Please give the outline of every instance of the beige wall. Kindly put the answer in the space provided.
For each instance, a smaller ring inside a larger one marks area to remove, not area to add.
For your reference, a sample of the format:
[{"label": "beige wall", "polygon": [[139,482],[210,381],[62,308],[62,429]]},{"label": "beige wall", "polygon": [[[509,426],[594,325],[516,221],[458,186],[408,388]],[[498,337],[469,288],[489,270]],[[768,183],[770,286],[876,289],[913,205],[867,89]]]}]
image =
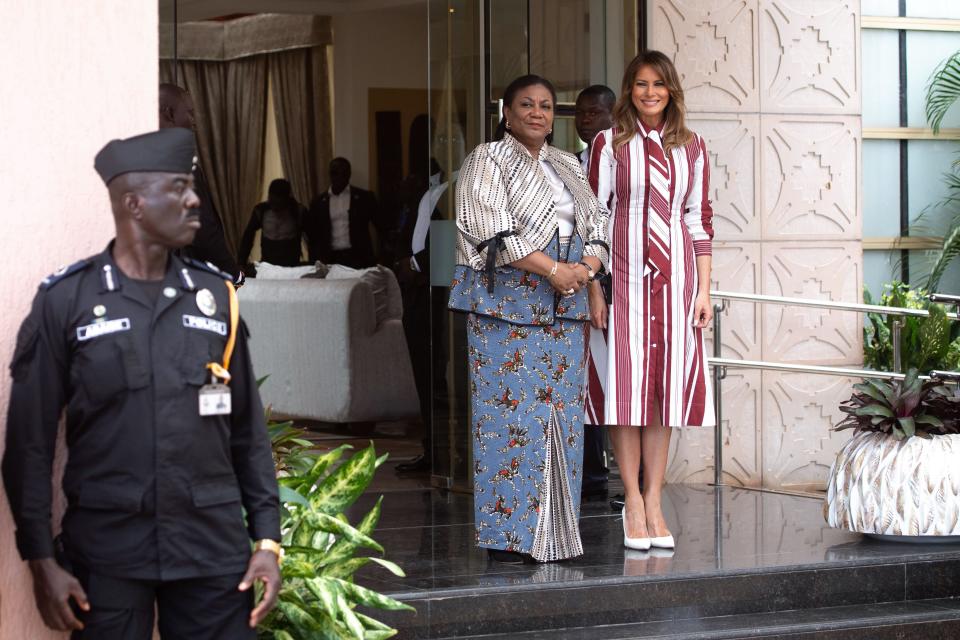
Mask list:
[{"label": "beige wall", "polygon": [[[7,367],[14,347],[14,337],[41,279],[60,265],[101,250],[113,233],[105,189],[92,168],[93,156],[107,140],[156,128],[157,46],[157,8],[155,3],[108,0],[93,2],[64,2],[60,0],[14,0],[5,3],[0,29],[0,53],[7,90],[0,111],[4,125],[0,136],[3,152],[0,156],[0,210],[4,211],[0,294],[5,310],[0,316],[0,409],[4,418],[0,430],[3,435],[10,382]],[[30,577],[15,551],[12,521],[4,493],[0,492],[0,640],[41,640],[67,636],[46,631],[34,609]]]},{"label": "beige wall", "polygon": [[336,15],[332,17],[334,73],[334,155],[346,157],[351,163],[353,171],[352,183],[363,188],[372,188],[369,169],[368,92],[369,88],[427,89],[428,46],[427,33],[427,5],[423,4]]},{"label": "beige wall", "polygon": [[[858,302],[862,285],[860,162],[860,0],[652,0],[649,9],[651,46],[673,57],[683,78],[691,126],[705,136],[712,161],[711,187],[715,213],[714,287],[721,290]],[[850,379],[732,369],[723,384],[724,469],[726,482],[775,488],[806,488],[822,486],[838,447],[849,435],[829,431],[839,419],[837,404],[850,393]],[[723,317],[723,356],[804,364],[859,365],[862,360],[860,319],[856,314],[734,303]],[[713,430],[688,430],[674,441],[669,476],[672,481],[705,481],[713,477]]]}]

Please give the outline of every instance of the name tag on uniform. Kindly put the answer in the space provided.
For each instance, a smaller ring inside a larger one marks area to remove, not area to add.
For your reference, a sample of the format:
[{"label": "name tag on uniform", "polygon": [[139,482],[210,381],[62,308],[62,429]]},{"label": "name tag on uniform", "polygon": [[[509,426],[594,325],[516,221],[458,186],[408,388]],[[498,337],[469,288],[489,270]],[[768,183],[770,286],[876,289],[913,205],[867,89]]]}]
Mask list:
[{"label": "name tag on uniform", "polygon": [[211,318],[184,314],[183,317],[183,326],[189,328],[213,332],[223,336],[227,336],[227,323]]},{"label": "name tag on uniform", "polygon": [[119,319],[97,322],[76,328],[77,336],[78,341],[84,341],[112,333],[130,330],[131,326],[129,318]]},{"label": "name tag on uniform", "polygon": [[231,412],[231,394],[230,389],[227,385],[221,384],[208,384],[201,387],[199,391],[199,415],[202,417],[224,415],[229,415]]}]

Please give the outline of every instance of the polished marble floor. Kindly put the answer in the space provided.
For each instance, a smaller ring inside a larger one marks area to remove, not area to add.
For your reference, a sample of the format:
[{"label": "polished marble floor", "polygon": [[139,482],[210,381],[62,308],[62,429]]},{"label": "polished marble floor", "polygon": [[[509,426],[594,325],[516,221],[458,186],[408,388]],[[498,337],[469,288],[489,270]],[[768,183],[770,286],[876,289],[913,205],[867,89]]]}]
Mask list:
[{"label": "polished marble floor", "polygon": [[[960,558],[960,545],[911,545],[877,542],[849,532],[829,528],[822,517],[822,498],[797,496],[726,487],[720,489],[701,485],[675,485],[667,487],[664,498],[665,514],[677,541],[676,551],[633,552],[623,549],[620,512],[612,512],[606,500],[583,503],[580,522],[585,555],[575,560],[541,565],[506,565],[492,562],[474,544],[472,496],[421,487],[385,492],[381,520],[374,537],[386,548],[386,557],[402,566],[407,576],[397,578],[379,567],[367,566],[357,575],[359,583],[400,597],[462,589],[508,587],[513,589],[574,582],[586,586],[614,581],[694,577],[736,573],[752,574],[791,568],[803,569],[916,561],[925,559]],[[360,500],[349,513],[351,521],[359,520],[379,495],[371,492]]]}]

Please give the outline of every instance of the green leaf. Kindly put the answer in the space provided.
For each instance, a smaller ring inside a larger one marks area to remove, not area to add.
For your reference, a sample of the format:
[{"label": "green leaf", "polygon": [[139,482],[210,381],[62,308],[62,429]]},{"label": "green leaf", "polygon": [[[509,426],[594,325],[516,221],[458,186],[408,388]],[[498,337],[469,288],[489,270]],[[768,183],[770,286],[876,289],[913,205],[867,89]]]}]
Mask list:
[{"label": "green leaf", "polygon": [[396,634],[396,631],[387,625],[375,619],[355,611],[357,616],[367,629],[371,630],[390,631]]},{"label": "green leaf", "polygon": [[405,573],[399,566],[392,562],[381,558],[372,557],[370,560],[384,567],[390,571],[394,575],[400,577],[404,577],[407,575]]},{"label": "green leaf", "polygon": [[312,526],[328,532],[333,533],[346,539],[358,545],[370,548],[380,552],[384,552],[382,546],[371,538],[349,525],[334,517],[321,512],[312,512],[304,515],[304,519]]},{"label": "green leaf", "polygon": [[927,92],[925,102],[927,120],[934,132],[938,134],[943,118],[947,112],[960,96],[960,50],[944,60],[935,70],[927,86]]},{"label": "green leaf", "polygon": [[277,606],[286,618],[296,625],[305,629],[318,631],[322,629],[320,622],[304,609],[297,605],[289,602],[279,601]]},{"label": "green leaf", "polygon": [[935,427],[940,427],[944,426],[943,421],[939,418],[935,416],[928,414],[923,414],[915,418],[915,422],[918,424],[923,424]]},{"label": "green leaf", "polygon": [[353,583],[337,579],[341,587],[350,598],[362,605],[380,609],[402,611],[416,611],[413,607],[389,597],[381,594],[369,589]]},{"label": "green leaf", "polygon": [[905,436],[909,437],[913,436],[916,432],[916,427],[914,419],[911,417],[901,417],[897,420]]},{"label": "green leaf", "polygon": [[882,403],[886,403],[887,400],[883,393],[873,385],[865,383],[861,383],[853,385],[854,389]]},{"label": "green leaf", "polygon": [[339,585],[331,580],[319,577],[306,580],[305,585],[310,592],[316,599],[324,611],[330,618],[335,619],[338,617],[338,607],[336,597],[341,591]]},{"label": "green leaf", "polygon": [[[331,547],[327,556],[322,560],[321,564],[326,565],[344,561],[352,556],[358,545],[342,537]],[[372,535],[380,516],[383,496],[380,496],[377,502],[356,527],[361,532],[368,536]]]},{"label": "green leaf", "polygon": [[355,454],[348,460],[342,464],[319,485],[311,496],[311,500],[315,507],[330,515],[345,511],[361,494],[369,484],[372,479],[375,469],[376,455],[372,445]]},{"label": "green leaf", "polygon": [[359,557],[328,565],[322,571],[322,575],[325,577],[347,579],[351,578],[355,572],[367,564],[373,558],[363,557]]},{"label": "green leaf", "polygon": [[890,418],[894,417],[893,412],[888,407],[878,404],[874,404],[856,408],[854,413],[859,416],[880,416]]},{"label": "green leaf", "polygon": [[885,399],[887,404],[891,407],[896,401],[896,392],[893,386],[888,382],[883,380],[867,379],[866,383],[879,391]]},{"label": "green leaf", "polygon": [[279,498],[281,502],[298,504],[298,505],[309,508],[310,504],[308,500],[303,496],[301,494],[286,486],[281,485],[279,488]]},{"label": "green leaf", "polygon": [[274,640],[297,640],[286,631],[281,629],[282,630],[274,630],[273,635]]},{"label": "green leaf", "polygon": [[353,448],[350,444],[344,444],[316,458],[312,467],[309,472],[305,474],[305,478],[312,487],[328,469],[340,459],[346,451]]},{"label": "green leaf", "polygon": [[337,603],[341,614],[349,629],[357,640],[363,640],[365,630],[363,625],[350,606],[347,602],[342,592],[338,592],[337,597]]}]

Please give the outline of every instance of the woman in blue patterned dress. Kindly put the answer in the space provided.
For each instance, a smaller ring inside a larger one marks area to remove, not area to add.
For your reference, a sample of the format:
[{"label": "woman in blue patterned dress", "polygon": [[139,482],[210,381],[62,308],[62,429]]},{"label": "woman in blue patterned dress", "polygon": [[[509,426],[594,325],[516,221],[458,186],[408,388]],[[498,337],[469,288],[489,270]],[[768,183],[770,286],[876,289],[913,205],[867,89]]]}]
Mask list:
[{"label": "woman in blue patterned dress", "polygon": [[464,161],[457,184],[457,269],[449,301],[452,309],[468,312],[468,339],[473,431],[475,517],[477,541],[496,560],[508,562],[558,560],[582,555],[578,523],[581,474],[587,322],[590,318],[586,284],[608,264],[607,226],[608,212],[594,196],[575,156],[550,146],[556,94],[548,80],[532,75],[515,79],[505,90],[502,121],[495,142],[479,145]]}]

